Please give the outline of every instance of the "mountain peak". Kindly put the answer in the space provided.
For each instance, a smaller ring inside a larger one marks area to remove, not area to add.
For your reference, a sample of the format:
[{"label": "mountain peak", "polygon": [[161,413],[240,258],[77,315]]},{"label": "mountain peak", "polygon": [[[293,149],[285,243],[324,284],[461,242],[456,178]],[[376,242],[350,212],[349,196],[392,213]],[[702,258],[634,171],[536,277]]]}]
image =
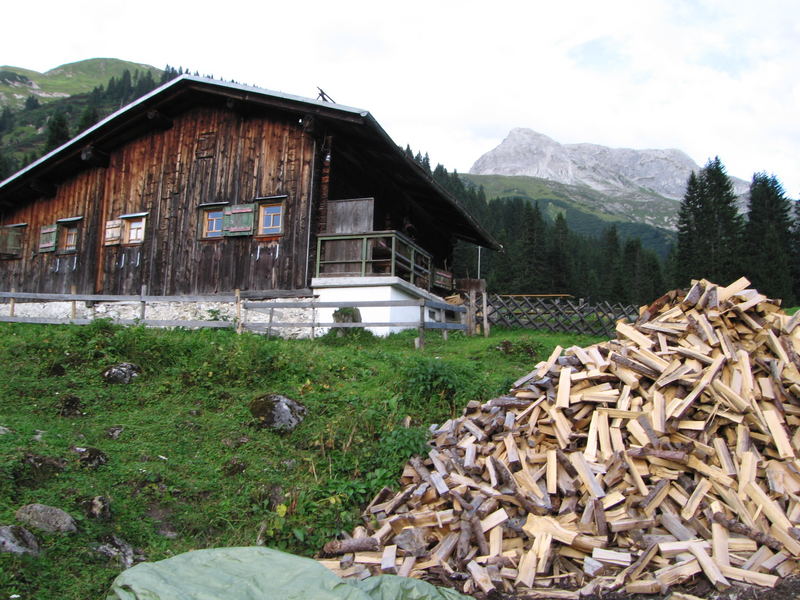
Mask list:
[{"label": "mountain peak", "polygon": [[[642,201],[655,194],[669,199],[680,199],[684,193],[687,179],[690,173],[701,169],[686,153],[676,149],[646,149],[614,148],[590,143],[562,144],[543,134],[527,128],[513,128],[499,146],[479,158],[468,172],[479,175],[520,175],[536,177],[571,185],[585,186],[609,195],[642,195]],[[732,177],[737,195],[747,191],[747,182]]]}]

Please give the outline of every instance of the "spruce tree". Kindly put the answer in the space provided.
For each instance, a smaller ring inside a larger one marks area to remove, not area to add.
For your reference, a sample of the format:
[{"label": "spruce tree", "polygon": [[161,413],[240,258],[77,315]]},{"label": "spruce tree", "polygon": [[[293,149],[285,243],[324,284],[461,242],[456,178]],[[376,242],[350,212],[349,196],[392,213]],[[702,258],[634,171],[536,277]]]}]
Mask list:
[{"label": "spruce tree", "polygon": [[687,188],[679,213],[676,263],[677,285],[687,286],[692,278],[705,278],[718,284],[727,285],[742,275],[741,254],[741,241],[744,221],[738,211],[733,186],[719,158],[715,156],[696,176],[693,172],[687,184]]},{"label": "spruce tree", "polygon": [[741,262],[741,243],[743,228],[743,219],[738,210],[731,180],[727,175],[719,157],[714,157],[703,169],[705,209],[700,214],[700,253],[698,259],[706,264],[706,278],[714,282],[726,285],[741,277],[743,273]]},{"label": "spruce tree", "polygon": [[91,102],[85,109],[81,115],[77,128],[77,132],[81,132],[92,126],[99,121],[99,114],[96,106]]},{"label": "spruce tree", "polygon": [[746,274],[756,289],[773,298],[781,298],[793,304],[795,300],[793,288],[792,259],[792,233],[791,202],[785,196],[782,186],[774,175],[770,176],[763,172],[754,174],[750,189],[748,220],[745,226],[745,254],[747,269]]},{"label": "spruce tree", "polygon": [[702,261],[698,260],[698,252],[697,248],[701,234],[698,223],[699,214],[702,209],[702,200],[703,194],[702,181],[693,171],[688,178],[686,191],[679,210],[678,221],[677,245],[674,254],[675,286],[686,286],[691,279],[699,277]]},{"label": "spruce tree", "polygon": [[71,138],[66,118],[63,112],[59,111],[50,119],[47,125],[46,136],[45,153],[49,152],[65,143]]},{"label": "spruce tree", "polygon": [[550,274],[551,293],[572,293],[572,275],[570,267],[570,247],[569,230],[563,213],[559,213],[555,219],[552,236],[550,242],[550,248],[548,260],[548,266]]}]

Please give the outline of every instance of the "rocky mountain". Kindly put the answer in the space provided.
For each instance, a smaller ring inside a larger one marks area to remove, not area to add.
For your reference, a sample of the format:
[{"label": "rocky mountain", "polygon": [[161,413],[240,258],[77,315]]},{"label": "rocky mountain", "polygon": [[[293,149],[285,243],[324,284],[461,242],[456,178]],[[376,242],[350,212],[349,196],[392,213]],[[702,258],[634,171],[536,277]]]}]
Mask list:
[{"label": "rocky mountain", "polygon": [[[512,130],[499,146],[480,157],[469,170],[471,175],[494,175],[537,178],[557,184],[554,190],[593,211],[629,221],[674,229],[680,200],[683,195],[689,174],[701,168],[688,155],[677,149],[657,149],[639,150],[624,148],[611,148],[590,143],[562,144],[531,129],[517,128]],[[744,180],[732,178],[737,195],[746,194],[749,184]]]}]

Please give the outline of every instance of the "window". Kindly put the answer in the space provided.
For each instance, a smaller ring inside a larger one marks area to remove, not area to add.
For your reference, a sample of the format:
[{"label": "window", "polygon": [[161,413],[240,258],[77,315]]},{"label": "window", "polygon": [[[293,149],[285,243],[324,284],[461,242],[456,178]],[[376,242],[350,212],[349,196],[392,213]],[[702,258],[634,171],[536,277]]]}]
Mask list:
[{"label": "window", "polygon": [[66,252],[73,252],[77,250],[78,228],[77,224],[71,224],[62,227],[61,238],[61,243],[59,246],[60,250]]},{"label": "window", "polygon": [[140,244],[144,241],[144,236],[146,217],[138,217],[124,220],[125,227],[123,244]]},{"label": "window", "polygon": [[79,224],[83,217],[79,216],[57,220],[58,232],[56,233],[57,243],[57,250],[59,254],[68,253],[73,253],[77,251],[79,236]]},{"label": "window", "polygon": [[282,220],[283,204],[259,204],[259,216],[258,235],[279,235],[282,231]]},{"label": "window", "polygon": [[224,209],[220,207],[203,210],[203,221],[202,238],[219,238],[223,236]]},{"label": "window", "polygon": [[23,235],[27,224],[21,223],[0,227],[0,259],[13,259],[22,257],[22,251]]},{"label": "window", "polygon": [[108,220],[106,223],[104,239],[104,245],[135,244],[142,244],[144,240],[147,212],[121,215],[118,219]]}]

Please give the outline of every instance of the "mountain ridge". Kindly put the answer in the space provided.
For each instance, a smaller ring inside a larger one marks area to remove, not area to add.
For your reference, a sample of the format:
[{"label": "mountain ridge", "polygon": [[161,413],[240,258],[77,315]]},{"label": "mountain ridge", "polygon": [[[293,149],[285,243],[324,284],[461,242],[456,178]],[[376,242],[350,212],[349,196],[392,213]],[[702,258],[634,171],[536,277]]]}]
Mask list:
[{"label": "mountain ridge", "polygon": [[31,69],[9,65],[0,65],[0,108],[7,106],[13,109],[18,109],[24,106],[26,100],[31,96],[44,103],[83,93],[89,93],[96,87],[106,85],[111,77],[121,77],[126,69],[132,74],[149,72],[156,80],[163,71],[150,65],[113,58],[93,58],[59,65],[42,73]]},{"label": "mountain ridge", "polygon": [[[585,196],[595,197],[587,204],[592,210],[629,220],[674,230],[677,223],[677,211],[690,173],[701,169],[684,151],[676,149],[650,149],[612,148],[592,143],[562,144],[543,134],[528,128],[516,128],[511,130],[502,143],[477,159],[468,173],[474,176],[528,177],[551,182],[552,191],[563,194],[580,204],[585,203]],[[739,196],[747,193],[750,184],[742,179],[731,177],[735,192]],[[598,193],[606,198],[596,198]]]}]

